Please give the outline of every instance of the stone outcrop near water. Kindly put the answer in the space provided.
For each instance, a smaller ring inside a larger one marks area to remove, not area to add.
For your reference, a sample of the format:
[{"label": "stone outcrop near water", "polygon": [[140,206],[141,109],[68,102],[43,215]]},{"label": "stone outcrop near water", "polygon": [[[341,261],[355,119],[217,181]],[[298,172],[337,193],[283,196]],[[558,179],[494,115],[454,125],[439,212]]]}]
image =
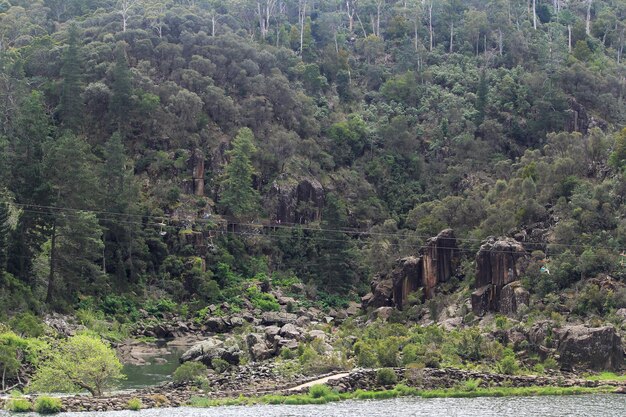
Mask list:
[{"label": "stone outcrop near water", "polygon": [[424,300],[434,297],[437,285],[446,282],[457,273],[458,249],[453,229],[447,229],[427,241],[420,251],[418,256],[412,256],[400,259],[396,262],[396,266],[389,274],[380,274],[375,277],[371,285],[371,293],[362,298],[363,308],[396,307],[401,310],[406,304],[408,297],[412,294],[420,292],[419,296]]}]

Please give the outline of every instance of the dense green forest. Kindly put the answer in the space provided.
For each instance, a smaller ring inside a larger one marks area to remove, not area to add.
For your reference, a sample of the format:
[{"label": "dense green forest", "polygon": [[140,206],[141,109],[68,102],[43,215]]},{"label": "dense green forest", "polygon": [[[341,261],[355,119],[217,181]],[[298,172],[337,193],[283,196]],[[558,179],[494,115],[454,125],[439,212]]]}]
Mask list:
[{"label": "dense green forest", "polygon": [[[309,295],[328,306],[364,295],[372,275],[389,269],[396,258],[416,252],[426,239],[451,226],[469,260],[486,236],[523,234],[549,261],[551,275],[530,273],[525,282],[539,299],[603,273],[624,280],[623,252],[626,247],[626,63],[626,1],[615,0],[0,0],[0,318],[23,310],[68,312],[91,307],[131,320],[138,307],[171,300],[191,314],[215,302],[240,303],[248,282],[306,283]],[[603,313],[626,304],[626,294],[591,295],[582,310]],[[251,287],[246,294],[260,304],[273,302]]]}]

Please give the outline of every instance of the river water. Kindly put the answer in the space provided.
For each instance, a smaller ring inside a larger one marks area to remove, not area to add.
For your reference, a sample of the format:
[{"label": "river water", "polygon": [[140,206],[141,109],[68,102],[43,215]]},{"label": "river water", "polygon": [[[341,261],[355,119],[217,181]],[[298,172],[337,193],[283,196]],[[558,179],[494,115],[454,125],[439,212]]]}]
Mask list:
[{"label": "river water", "polygon": [[[455,398],[438,399],[404,398],[390,400],[368,401],[349,401],[320,405],[282,406],[220,407],[202,409],[192,408],[177,408],[144,410],[137,412],[131,411],[92,413],[60,413],[58,417],[279,417],[423,417],[439,416],[452,417],[502,417],[506,416],[529,417],[626,417],[626,396],[614,394],[599,395],[490,398],[453,399]],[[11,414],[0,411],[0,416],[5,417]],[[35,414],[20,414],[20,416],[35,416]]]}]

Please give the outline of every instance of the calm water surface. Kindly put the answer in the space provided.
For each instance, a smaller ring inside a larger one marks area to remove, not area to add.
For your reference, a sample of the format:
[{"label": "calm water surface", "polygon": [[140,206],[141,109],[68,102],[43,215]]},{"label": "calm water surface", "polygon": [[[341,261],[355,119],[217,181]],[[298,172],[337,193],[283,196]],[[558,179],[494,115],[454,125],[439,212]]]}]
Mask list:
[{"label": "calm water surface", "polygon": [[[536,397],[486,398],[458,399],[432,399],[410,398],[374,401],[348,401],[323,405],[281,406],[221,407],[203,409],[185,408],[144,410],[137,412],[129,411],[97,413],[61,413],[59,417],[237,417],[351,417],[356,416],[379,417],[420,417],[424,416],[477,417],[501,417],[505,416],[534,417],[626,417],[626,395],[584,395],[582,396]],[[5,417],[11,415],[5,412],[0,412],[0,416]]]}]

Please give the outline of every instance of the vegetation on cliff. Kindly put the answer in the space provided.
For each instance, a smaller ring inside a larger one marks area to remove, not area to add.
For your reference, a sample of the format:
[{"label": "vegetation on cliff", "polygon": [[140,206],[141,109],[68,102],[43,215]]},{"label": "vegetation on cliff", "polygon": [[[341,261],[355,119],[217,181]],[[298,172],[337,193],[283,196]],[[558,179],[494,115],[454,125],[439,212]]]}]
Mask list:
[{"label": "vegetation on cliff", "polygon": [[[398,258],[416,255],[427,239],[453,227],[460,253],[459,275],[425,305],[411,298],[403,315],[425,306],[434,321],[450,303],[461,305],[475,279],[472,259],[484,239],[492,235],[516,237],[531,260],[520,279],[531,300],[518,319],[563,321],[569,316],[623,327],[617,312],[626,307],[626,208],[626,80],[626,10],[622,1],[424,0],[257,0],[0,1],[0,319],[15,330],[0,328],[0,365],[13,384],[17,366],[28,366],[29,334],[20,334],[18,317],[29,311],[37,315],[53,311],[74,314],[84,325],[111,340],[122,338],[138,320],[174,315],[202,323],[210,305],[226,303],[228,311],[275,311],[281,307],[269,287],[297,296],[289,308],[343,307],[367,293],[372,276],[390,271]],[[361,336],[358,360],[384,364],[414,355],[419,362],[476,361],[471,329],[445,335],[468,348],[428,358],[422,347],[389,349],[396,358],[381,357],[376,337]],[[504,345],[501,354],[478,358],[515,370]],[[463,324],[474,325],[472,311],[462,310]],[[427,337],[412,329],[406,340]]]}]

